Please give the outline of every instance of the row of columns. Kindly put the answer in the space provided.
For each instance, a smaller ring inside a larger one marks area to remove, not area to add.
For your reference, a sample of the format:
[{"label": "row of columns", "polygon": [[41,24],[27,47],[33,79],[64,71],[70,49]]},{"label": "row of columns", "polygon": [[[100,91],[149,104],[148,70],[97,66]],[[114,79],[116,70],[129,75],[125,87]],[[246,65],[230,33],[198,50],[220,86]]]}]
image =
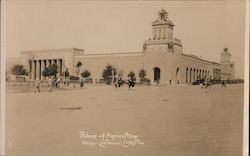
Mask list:
[{"label": "row of columns", "polygon": [[168,27],[157,27],[153,29],[153,39],[160,39],[168,37],[166,36],[167,28]]},{"label": "row of columns", "polygon": [[34,80],[37,79],[44,79],[44,77],[42,75],[43,69],[44,71],[45,67],[47,67],[53,64],[57,64],[58,68],[58,73],[61,74],[62,74],[63,62],[63,60],[61,59],[50,59],[46,60],[29,60],[29,65],[30,79]]},{"label": "row of columns", "polygon": [[208,78],[209,76],[209,71],[198,69],[187,68],[186,71],[186,83],[191,83],[197,80],[198,78],[199,77],[204,78]]}]

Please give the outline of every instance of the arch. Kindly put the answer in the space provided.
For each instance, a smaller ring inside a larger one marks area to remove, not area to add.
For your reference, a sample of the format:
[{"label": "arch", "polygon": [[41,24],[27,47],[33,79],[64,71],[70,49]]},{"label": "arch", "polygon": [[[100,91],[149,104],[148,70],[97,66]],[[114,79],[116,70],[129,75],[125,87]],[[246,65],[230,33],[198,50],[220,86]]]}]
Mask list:
[{"label": "arch", "polygon": [[188,83],[188,66],[186,69],[186,83]]},{"label": "arch", "polygon": [[199,69],[197,69],[196,72],[196,79],[199,79]]},{"label": "arch", "polygon": [[195,81],[195,69],[194,67],[193,74],[193,81]]},{"label": "arch", "polygon": [[192,80],[192,67],[190,70],[190,76],[189,74],[190,78],[189,81],[191,84]]},{"label": "arch", "polygon": [[154,72],[154,82],[159,83],[160,79],[160,68],[159,67],[155,67],[153,68]]},{"label": "arch", "polygon": [[180,78],[180,71],[179,67],[177,67],[176,72],[176,83],[179,84]]}]

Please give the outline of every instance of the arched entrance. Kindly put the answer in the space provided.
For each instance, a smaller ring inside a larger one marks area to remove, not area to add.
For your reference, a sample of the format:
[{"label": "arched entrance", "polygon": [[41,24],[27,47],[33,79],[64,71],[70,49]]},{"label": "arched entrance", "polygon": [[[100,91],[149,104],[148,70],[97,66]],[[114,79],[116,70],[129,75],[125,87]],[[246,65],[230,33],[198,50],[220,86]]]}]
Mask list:
[{"label": "arched entrance", "polygon": [[187,66],[186,73],[186,83],[188,83],[188,68]]},{"label": "arched entrance", "polygon": [[189,83],[192,83],[192,67],[190,70],[190,74],[189,77],[190,75]]},{"label": "arched entrance", "polygon": [[159,83],[160,77],[160,68],[159,67],[155,67],[153,68],[154,72],[154,82]]},{"label": "arched entrance", "polygon": [[176,71],[176,83],[179,84],[180,82],[180,71],[179,66]]}]

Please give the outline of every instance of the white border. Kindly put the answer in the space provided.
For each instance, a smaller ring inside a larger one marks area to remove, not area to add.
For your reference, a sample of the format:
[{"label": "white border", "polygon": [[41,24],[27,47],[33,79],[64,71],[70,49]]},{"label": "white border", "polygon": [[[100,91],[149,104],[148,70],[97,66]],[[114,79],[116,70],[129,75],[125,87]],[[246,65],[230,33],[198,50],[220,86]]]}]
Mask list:
[{"label": "white border", "polygon": [[[1,42],[0,46],[1,50],[0,61],[1,65],[0,67],[1,71],[0,78],[1,83],[0,98],[0,116],[0,156],[4,156],[5,154],[6,147],[5,143],[5,133],[6,135],[5,126],[6,122],[5,121],[5,114],[6,106],[5,108],[6,100],[5,92],[6,90],[5,86],[5,82],[6,56],[5,54],[6,50],[6,0],[0,0],[1,6]],[[243,145],[243,156],[248,156],[249,154],[249,58],[249,51],[250,53],[249,44],[249,17],[250,19],[249,13],[249,9],[250,5],[249,0],[245,0],[245,31],[245,56],[244,83],[244,114]]]},{"label": "white border", "polygon": [[250,51],[249,46],[249,25],[249,4],[250,4],[248,0],[246,0],[245,5],[246,5],[245,8],[245,55],[244,78],[244,112],[243,134],[243,156],[249,156],[249,49]]},{"label": "white border", "polygon": [[5,71],[6,61],[5,57],[6,43],[6,2],[5,0],[1,0],[1,58],[0,56],[1,60],[1,71],[1,90],[0,95],[1,99],[0,103],[1,109],[1,118],[0,118],[1,120],[0,125],[1,123],[0,136],[0,155],[3,156],[5,155],[5,137],[6,139],[5,130],[5,93]]}]

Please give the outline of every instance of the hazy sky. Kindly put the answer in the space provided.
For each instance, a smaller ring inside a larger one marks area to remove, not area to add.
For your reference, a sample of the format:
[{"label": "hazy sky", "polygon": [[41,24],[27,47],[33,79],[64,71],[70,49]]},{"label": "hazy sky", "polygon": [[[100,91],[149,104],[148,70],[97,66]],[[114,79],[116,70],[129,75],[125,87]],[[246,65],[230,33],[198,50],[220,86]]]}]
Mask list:
[{"label": "hazy sky", "polygon": [[243,78],[244,72],[244,52],[245,6],[244,1],[172,1],[116,1],[72,1],[68,0],[62,1],[56,0],[20,1],[8,0],[6,10],[6,24],[7,30],[6,47],[7,57],[18,56],[22,50],[32,50],[62,48],[84,48],[86,53],[131,52],[138,52],[142,50],[142,46],[145,40],[151,37],[152,32],[151,27],[151,23],[158,18],[158,11],[162,8],[169,12],[168,17],[175,23],[174,32],[174,36],[182,40],[183,46],[183,52],[187,54],[193,54],[209,60],[216,61],[220,61],[220,54],[224,47],[228,47],[232,55],[232,60],[236,65],[236,77]]}]

